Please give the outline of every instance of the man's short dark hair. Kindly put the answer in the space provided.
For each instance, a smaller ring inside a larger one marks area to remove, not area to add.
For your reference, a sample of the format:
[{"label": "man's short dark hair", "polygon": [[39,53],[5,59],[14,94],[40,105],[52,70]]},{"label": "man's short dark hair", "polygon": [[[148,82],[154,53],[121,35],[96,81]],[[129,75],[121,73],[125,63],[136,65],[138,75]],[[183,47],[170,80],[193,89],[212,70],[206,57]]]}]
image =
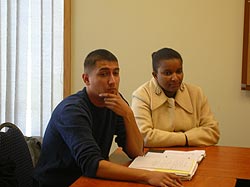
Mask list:
[{"label": "man's short dark hair", "polygon": [[84,72],[88,72],[92,70],[95,66],[97,61],[102,61],[104,60],[109,61],[118,62],[118,60],[114,54],[109,51],[105,49],[99,49],[95,50],[89,53],[86,57],[84,63]]},{"label": "man's short dark hair", "polygon": [[160,61],[165,60],[174,59],[178,59],[182,62],[181,63],[183,62],[182,59],[181,55],[176,51],[170,48],[163,48],[157,51],[152,53],[152,63],[153,71],[156,72],[157,72],[157,70],[160,65]]}]

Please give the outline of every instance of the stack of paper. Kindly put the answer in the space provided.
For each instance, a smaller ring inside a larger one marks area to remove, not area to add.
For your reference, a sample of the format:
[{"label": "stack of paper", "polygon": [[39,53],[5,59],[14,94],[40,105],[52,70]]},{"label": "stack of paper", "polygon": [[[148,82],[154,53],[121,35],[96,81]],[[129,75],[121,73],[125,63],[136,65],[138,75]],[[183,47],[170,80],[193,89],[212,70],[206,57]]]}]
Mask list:
[{"label": "stack of paper", "polygon": [[162,153],[152,152],[149,151],[145,156],[140,156],[134,159],[132,163],[128,167],[134,168],[150,170],[165,172],[174,173],[177,175],[182,176],[180,177],[184,180],[189,180],[192,178],[196,171],[199,163],[205,156],[205,150],[183,151],[169,150],[167,150]]}]

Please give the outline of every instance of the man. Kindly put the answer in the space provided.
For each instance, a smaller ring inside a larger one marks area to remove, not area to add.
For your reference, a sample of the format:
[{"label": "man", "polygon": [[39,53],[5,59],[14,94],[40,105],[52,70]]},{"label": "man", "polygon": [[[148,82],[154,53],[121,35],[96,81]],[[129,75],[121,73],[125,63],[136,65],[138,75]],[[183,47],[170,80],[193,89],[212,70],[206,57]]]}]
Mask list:
[{"label": "man", "polygon": [[84,71],[82,78],[86,86],[79,92],[64,99],[55,109],[50,120],[45,133],[40,157],[34,173],[34,186],[68,186],[82,175],[86,176],[128,181],[143,182],[158,186],[164,186],[172,184],[172,186],[181,186],[179,179],[177,176],[159,172],[155,172],[130,168],[107,161],[114,134],[117,135],[116,140],[118,146],[122,147],[129,157],[134,158],[139,155],[143,155],[143,139],[137,127],[133,113],[130,107],[118,91],[120,79],[118,61],[116,57],[109,51],[102,49],[98,49],[88,54],[84,63]]}]

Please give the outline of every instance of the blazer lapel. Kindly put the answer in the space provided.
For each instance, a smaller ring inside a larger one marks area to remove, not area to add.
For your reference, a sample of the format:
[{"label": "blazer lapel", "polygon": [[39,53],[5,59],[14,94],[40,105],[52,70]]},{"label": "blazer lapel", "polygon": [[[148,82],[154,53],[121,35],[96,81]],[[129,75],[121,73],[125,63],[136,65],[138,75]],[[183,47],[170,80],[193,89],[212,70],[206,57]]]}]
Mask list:
[{"label": "blazer lapel", "polygon": [[183,82],[181,86],[181,87],[177,92],[177,94],[175,100],[177,104],[185,110],[190,113],[193,113],[193,108],[189,93],[187,88]]}]

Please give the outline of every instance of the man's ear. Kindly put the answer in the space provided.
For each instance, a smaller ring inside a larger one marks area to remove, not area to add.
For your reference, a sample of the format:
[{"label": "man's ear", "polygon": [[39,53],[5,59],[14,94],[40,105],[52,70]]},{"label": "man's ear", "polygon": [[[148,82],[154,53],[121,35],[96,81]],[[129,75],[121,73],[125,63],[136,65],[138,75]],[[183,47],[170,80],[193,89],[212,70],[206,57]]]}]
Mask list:
[{"label": "man's ear", "polygon": [[87,85],[89,85],[89,78],[88,74],[82,74],[82,78],[84,83]]}]

